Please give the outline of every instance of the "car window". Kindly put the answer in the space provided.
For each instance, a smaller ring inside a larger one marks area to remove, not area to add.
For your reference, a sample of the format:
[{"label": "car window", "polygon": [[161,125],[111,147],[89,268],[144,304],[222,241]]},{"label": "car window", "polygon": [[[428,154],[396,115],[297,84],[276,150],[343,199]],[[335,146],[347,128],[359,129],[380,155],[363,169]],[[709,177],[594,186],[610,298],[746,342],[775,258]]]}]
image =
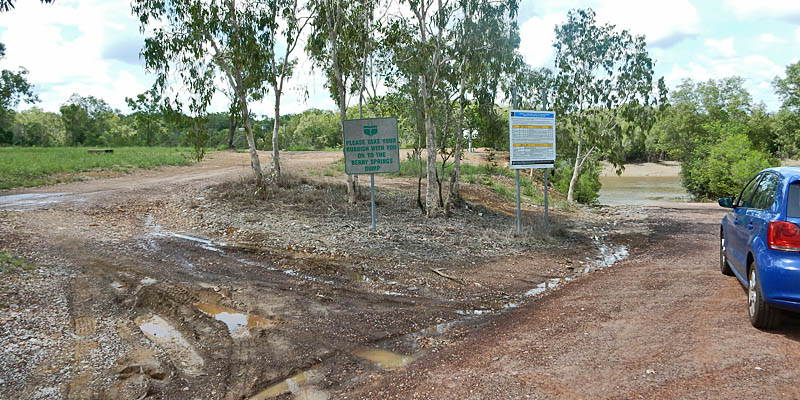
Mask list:
[{"label": "car window", "polygon": [[757,186],[752,201],[752,208],[764,210],[771,207],[775,199],[775,196],[780,179],[776,174],[770,173],[766,173]]},{"label": "car window", "polygon": [[752,208],[752,198],[757,186],[759,180],[761,176],[760,174],[752,179],[745,187],[740,194],[735,207],[739,207]]},{"label": "car window", "polygon": [[787,217],[794,218],[800,218],[800,181],[796,181],[789,185],[787,200]]}]

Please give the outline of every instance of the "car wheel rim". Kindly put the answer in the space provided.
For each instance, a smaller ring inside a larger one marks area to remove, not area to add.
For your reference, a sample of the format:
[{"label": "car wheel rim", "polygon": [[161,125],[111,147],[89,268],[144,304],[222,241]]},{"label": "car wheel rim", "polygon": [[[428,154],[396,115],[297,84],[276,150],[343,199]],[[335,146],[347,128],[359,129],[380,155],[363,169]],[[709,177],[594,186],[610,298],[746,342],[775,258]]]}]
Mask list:
[{"label": "car wheel rim", "polygon": [[724,263],[727,261],[726,258],[726,241],[724,237],[722,237],[720,241],[720,257],[722,262]]},{"label": "car wheel rim", "polygon": [[756,309],[756,303],[758,294],[756,288],[757,283],[756,278],[756,274],[755,269],[752,269],[749,277],[748,298],[749,312],[751,316],[755,315]]}]

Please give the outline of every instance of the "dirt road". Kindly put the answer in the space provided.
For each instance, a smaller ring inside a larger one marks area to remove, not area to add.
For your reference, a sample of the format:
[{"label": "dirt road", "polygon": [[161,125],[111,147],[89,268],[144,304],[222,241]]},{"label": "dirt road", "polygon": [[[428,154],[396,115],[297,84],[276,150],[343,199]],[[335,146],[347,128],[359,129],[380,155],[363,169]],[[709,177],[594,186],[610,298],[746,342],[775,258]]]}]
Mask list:
[{"label": "dirt road", "polygon": [[346,398],[508,399],[537,398],[596,399],[604,398],[799,399],[800,325],[796,320],[786,321],[784,328],[774,332],[762,332],[751,327],[747,319],[745,294],[734,278],[722,277],[717,266],[717,243],[719,210],[709,205],[672,205],[648,209],[647,233],[613,237],[630,245],[630,257],[612,268],[594,273],[536,302],[492,320],[459,343],[414,364],[405,370],[381,375],[368,384],[342,396]]},{"label": "dirt road", "polygon": [[128,176],[0,194],[0,246],[39,266],[34,270],[17,269],[3,272],[0,290],[0,398],[223,399],[432,398],[700,398],[717,397],[796,398],[799,325],[793,321],[782,331],[764,334],[747,323],[744,294],[736,282],[717,273],[715,229],[721,212],[710,206],[621,207],[551,212],[550,235],[541,235],[541,208],[525,207],[525,234],[512,235],[513,217],[507,202],[479,184],[464,186],[467,202],[449,217],[427,220],[414,208],[415,186],[403,179],[379,178],[379,232],[368,232],[369,206],[345,203],[341,173],[330,167],[338,153],[286,153],[284,165],[296,175],[293,181],[255,193],[248,181],[247,154],[216,153],[215,158],[192,167],[168,168]]}]

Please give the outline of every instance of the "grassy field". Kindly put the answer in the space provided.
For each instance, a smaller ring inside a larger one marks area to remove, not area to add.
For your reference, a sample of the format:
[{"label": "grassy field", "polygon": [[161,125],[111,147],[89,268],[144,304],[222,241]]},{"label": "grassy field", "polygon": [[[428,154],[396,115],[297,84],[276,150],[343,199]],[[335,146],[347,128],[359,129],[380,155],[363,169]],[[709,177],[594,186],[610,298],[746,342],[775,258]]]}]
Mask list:
[{"label": "grassy field", "polygon": [[148,168],[165,165],[188,165],[192,163],[188,157],[189,149],[185,148],[147,147],[131,147],[115,148],[113,153],[89,154],[87,148],[77,147],[39,148],[10,147],[6,148],[0,147],[0,189],[37,186],[81,179],[80,173],[109,171],[113,173],[126,173],[138,168]]}]

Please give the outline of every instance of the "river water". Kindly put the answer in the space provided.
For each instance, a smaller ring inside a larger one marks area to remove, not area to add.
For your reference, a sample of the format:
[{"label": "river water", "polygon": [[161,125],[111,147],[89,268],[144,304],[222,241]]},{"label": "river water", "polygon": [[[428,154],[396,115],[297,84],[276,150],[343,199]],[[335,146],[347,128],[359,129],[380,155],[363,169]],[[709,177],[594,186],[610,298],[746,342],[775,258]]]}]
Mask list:
[{"label": "river water", "polygon": [[600,180],[602,184],[598,200],[600,204],[615,205],[639,205],[669,202],[687,202],[691,200],[691,196],[682,188],[679,176],[635,176],[629,177],[612,175],[614,176],[601,176]]}]

